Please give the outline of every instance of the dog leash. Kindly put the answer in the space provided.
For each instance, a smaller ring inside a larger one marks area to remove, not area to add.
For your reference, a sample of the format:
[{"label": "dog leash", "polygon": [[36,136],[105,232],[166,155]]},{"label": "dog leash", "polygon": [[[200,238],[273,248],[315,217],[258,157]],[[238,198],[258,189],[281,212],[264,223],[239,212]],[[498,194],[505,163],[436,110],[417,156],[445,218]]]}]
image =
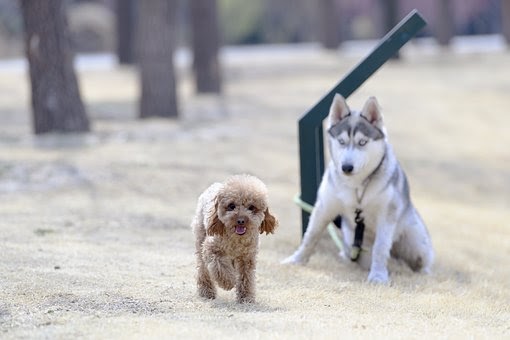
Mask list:
[{"label": "dog leash", "polygon": [[[355,224],[355,230],[353,244],[352,243],[350,258],[352,262],[356,262],[358,260],[361,253],[364,234],[365,226],[364,219],[361,215],[363,211],[360,207],[355,210],[355,216],[354,220]],[[371,175],[367,179],[366,184],[363,189],[361,196],[358,195],[358,191],[356,189],[356,198],[359,206],[361,206],[361,201],[362,201],[368,186],[369,185],[374,174],[382,163],[382,160],[381,162]]]},{"label": "dog leash", "polygon": [[[360,255],[362,251],[362,246],[364,231],[365,226],[363,222],[364,220],[360,215],[362,210],[357,208],[356,213],[355,221],[356,223],[355,236],[353,244],[350,255],[350,259],[354,262],[358,260]],[[327,229],[330,236],[340,252],[344,253],[344,248],[342,242],[338,236],[335,230],[336,228],[341,229],[341,216],[337,216],[333,222],[328,224]],[[299,194],[295,194],[293,201],[303,210],[308,213],[311,214],[314,207],[311,205],[305,202],[300,198]]]},{"label": "dog leash", "polygon": [[362,248],[363,239],[365,226],[363,217],[361,217],[362,209],[356,209],[355,214],[355,223],[356,223],[354,240],[352,245],[350,257],[351,261],[354,262],[358,260],[361,252]]},{"label": "dog leash", "polygon": [[[352,262],[356,262],[358,260],[362,250],[362,246],[365,228],[364,219],[361,215],[363,211],[360,207],[355,210],[355,216],[354,221],[356,225],[354,238],[351,250],[350,258]],[[359,197],[358,192],[356,189],[356,198],[358,202],[358,206],[360,206],[366,191],[372,179],[382,165],[386,157],[386,151],[383,157],[378,165],[370,175],[366,178],[366,183],[360,196]]]},{"label": "dog leash", "polygon": [[[327,229],[333,241],[342,254],[344,251],[342,242],[338,236],[336,231],[335,228],[334,221],[333,223],[329,223]],[[296,204],[304,211],[310,214],[311,214],[314,207],[313,205],[307,203],[302,200],[301,199],[299,194],[296,194],[293,199]]]}]

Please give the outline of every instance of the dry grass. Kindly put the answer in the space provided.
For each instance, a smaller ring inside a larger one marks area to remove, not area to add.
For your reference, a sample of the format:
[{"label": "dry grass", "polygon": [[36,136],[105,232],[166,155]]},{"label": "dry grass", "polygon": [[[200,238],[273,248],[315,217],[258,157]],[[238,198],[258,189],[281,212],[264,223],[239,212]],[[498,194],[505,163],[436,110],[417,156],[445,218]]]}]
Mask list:
[{"label": "dry grass", "polygon": [[[219,101],[191,97],[189,79],[182,74],[181,100],[184,117],[180,122],[134,120],[137,80],[131,69],[81,73],[82,88],[94,123],[94,133],[84,136],[34,138],[30,136],[26,76],[10,73],[0,76],[0,300],[0,333],[3,338],[288,338],[510,338],[510,232],[508,208],[510,204],[510,114],[510,62],[507,54],[417,56],[387,65],[349,100],[352,107],[362,104],[368,95],[376,95],[383,108],[391,140],[411,182],[413,199],[429,227],[438,257],[431,276],[416,275],[396,262],[391,264],[392,285],[383,288],[364,283],[367,273],[352,265],[337,261],[332,241],[325,235],[321,249],[306,267],[284,267],[278,263],[300,243],[299,209],[292,204],[292,197],[298,190],[296,119],[343,75],[357,60],[319,52],[315,55],[307,54],[255,63],[227,64],[226,95]],[[276,235],[262,238],[257,275],[257,304],[237,306],[233,292],[221,292],[217,301],[202,301],[195,295],[193,241],[189,225],[199,193],[211,183],[239,172],[251,172],[267,183],[274,212],[282,223]],[[214,112],[214,117],[205,117],[204,112]]]}]

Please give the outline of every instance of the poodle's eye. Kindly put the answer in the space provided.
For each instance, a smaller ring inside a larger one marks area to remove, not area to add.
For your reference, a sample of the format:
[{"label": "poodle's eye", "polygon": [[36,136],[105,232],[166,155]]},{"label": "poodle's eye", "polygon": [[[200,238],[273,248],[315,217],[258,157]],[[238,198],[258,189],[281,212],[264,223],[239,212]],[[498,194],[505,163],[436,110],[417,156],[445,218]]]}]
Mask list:
[{"label": "poodle's eye", "polygon": [[236,207],[237,206],[233,203],[231,203],[227,206],[227,210],[229,211],[233,211]]},{"label": "poodle's eye", "polygon": [[254,205],[250,205],[248,208],[248,210],[249,210],[253,212],[257,211],[256,210],[256,207]]}]

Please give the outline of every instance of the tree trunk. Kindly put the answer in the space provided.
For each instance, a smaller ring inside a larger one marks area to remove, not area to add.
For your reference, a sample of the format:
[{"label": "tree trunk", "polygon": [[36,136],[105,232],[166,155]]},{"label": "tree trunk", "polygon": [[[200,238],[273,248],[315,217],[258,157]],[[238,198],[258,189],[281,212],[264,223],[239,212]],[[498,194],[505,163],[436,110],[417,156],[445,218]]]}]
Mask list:
[{"label": "tree trunk", "polygon": [[507,43],[510,44],[510,0],[501,0],[502,24],[502,31],[503,35],[505,38]]},{"label": "tree trunk", "polygon": [[139,48],[138,53],[141,83],[140,118],[157,116],[162,117],[178,117],[175,73],[173,62],[173,53],[175,41],[176,15],[178,0],[144,0],[139,2],[138,41]]},{"label": "tree trunk", "polygon": [[437,15],[436,36],[438,43],[442,46],[447,46],[450,42],[454,35],[454,20],[452,4],[451,0],[436,0],[437,10]]},{"label": "tree trunk", "polygon": [[340,29],[341,18],[339,18],[339,13],[336,0],[319,0],[317,4],[319,13],[319,34],[320,40],[323,46],[327,49],[334,49],[338,48],[342,40]]},{"label": "tree trunk", "polygon": [[220,45],[220,36],[216,0],[191,0],[192,41],[194,70],[195,74],[196,90],[199,93],[221,93],[221,72],[218,57],[218,53]]},{"label": "tree trunk", "polygon": [[117,30],[116,34],[117,40],[117,52],[118,62],[121,64],[133,64],[135,59],[134,47],[135,17],[135,0],[116,0],[116,24]]},{"label": "tree trunk", "polygon": [[21,7],[24,21],[26,52],[30,71],[34,130],[36,134],[51,132],[82,132],[89,131],[89,122],[82,102],[76,77],[73,66],[73,56],[71,51],[69,30],[67,21],[64,1],[60,0],[43,1],[37,0],[21,0]]}]

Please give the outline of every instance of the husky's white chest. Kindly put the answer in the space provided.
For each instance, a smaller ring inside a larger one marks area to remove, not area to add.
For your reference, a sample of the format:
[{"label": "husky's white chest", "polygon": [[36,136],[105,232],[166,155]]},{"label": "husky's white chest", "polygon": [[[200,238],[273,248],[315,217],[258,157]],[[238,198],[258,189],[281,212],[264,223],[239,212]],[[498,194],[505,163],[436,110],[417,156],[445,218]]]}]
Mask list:
[{"label": "husky's white chest", "polygon": [[336,200],[340,201],[342,208],[343,206],[346,214],[349,210],[354,210],[360,208],[360,202],[357,194],[356,189],[351,188],[347,187],[342,187],[336,189],[333,194]]},{"label": "husky's white chest", "polygon": [[363,202],[365,194],[366,189],[363,185],[355,183],[347,183],[342,179],[337,176],[330,167],[328,170],[329,173],[327,177],[329,177],[327,185],[328,186],[327,195],[331,199],[339,202],[341,206],[347,209],[352,208],[353,211],[361,206]]}]

